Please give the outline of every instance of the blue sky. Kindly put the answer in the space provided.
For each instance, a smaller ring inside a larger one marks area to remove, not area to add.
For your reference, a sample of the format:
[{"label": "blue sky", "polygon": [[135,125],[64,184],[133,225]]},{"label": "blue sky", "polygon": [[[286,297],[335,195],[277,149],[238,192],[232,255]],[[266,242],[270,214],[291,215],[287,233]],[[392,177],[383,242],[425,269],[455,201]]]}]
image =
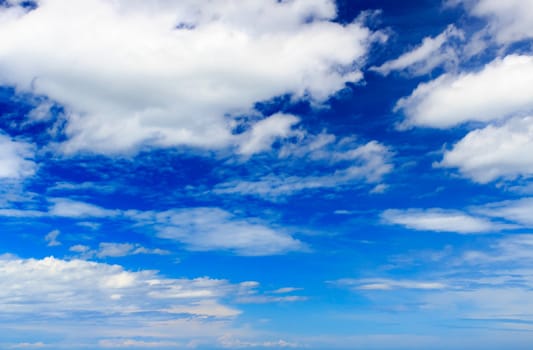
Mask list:
[{"label": "blue sky", "polygon": [[533,1],[529,0],[371,0],[260,0],[256,1],[220,0],[82,0],[2,0],[0,6],[0,347],[4,349],[232,349],[241,348],[264,349],[528,349],[533,342],[533,182]]}]

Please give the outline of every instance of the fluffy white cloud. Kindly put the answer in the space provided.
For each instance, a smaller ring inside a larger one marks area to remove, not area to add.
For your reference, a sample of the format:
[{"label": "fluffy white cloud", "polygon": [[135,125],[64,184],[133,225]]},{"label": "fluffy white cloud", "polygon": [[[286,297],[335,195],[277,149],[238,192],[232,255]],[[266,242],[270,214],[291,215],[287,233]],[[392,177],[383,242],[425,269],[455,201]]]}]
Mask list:
[{"label": "fluffy white cloud", "polygon": [[8,136],[0,133],[0,180],[5,179],[21,179],[33,175],[35,172],[37,167],[32,159],[34,156],[34,151],[33,146],[26,142],[13,140]]},{"label": "fluffy white cloud", "polygon": [[488,26],[487,30],[495,41],[501,44],[509,44],[516,41],[533,38],[533,28],[530,23],[533,23],[533,0],[508,0],[504,1],[496,0],[452,0],[451,3],[465,3],[471,14],[488,20]]},{"label": "fluffy white cloud", "polygon": [[533,176],[533,117],[517,117],[498,125],[490,125],[484,128],[471,131],[450,150],[445,152],[442,160],[439,164],[440,166],[458,168],[463,175],[479,183],[485,183],[502,178],[511,180],[521,176],[527,178]]},{"label": "fluffy white cloud", "polygon": [[240,255],[251,256],[273,255],[286,253],[292,251],[301,251],[306,249],[306,245],[281,229],[272,228],[256,219],[252,218],[239,218],[224,210],[217,208],[190,208],[179,210],[171,210],[163,212],[149,212],[134,214],[139,223],[155,227],[159,237],[178,241],[184,244],[189,250],[198,251],[221,250],[228,250]]},{"label": "fluffy white cloud", "polygon": [[437,67],[443,65],[455,65],[458,59],[457,54],[453,48],[445,44],[454,39],[464,39],[464,33],[451,24],[441,33],[435,37],[428,37],[424,38],[421,44],[410,51],[403,54],[398,58],[388,61],[377,67],[372,67],[369,69],[386,76],[393,71],[399,71],[406,70],[409,74],[414,76],[426,74],[430,72]]},{"label": "fluffy white cloud", "polygon": [[459,211],[438,209],[413,209],[401,210],[389,209],[382,213],[382,218],[388,223],[405,226],[410,229],[427,231],[452,232],[465,234],[472,233],[485,233],[494,231],[503,228],[500,224],[493,223],[489,220],[482,218],[469,215]]},{"label": "fluffy white cloud", "polygon": [[250,132],[244,135],[245,140],[241,143],[240,150],[240,154],[248,155],[269,149],[275,140],[280,137],[286,137],[290,135],[292,126],[299,122],[298,118],[292,115],[278,113],[260,121],[253,125]]},{"label": "fluffy white cloud", "polygon": [[[125,270],[120,266],[77,260],[66,261],[49,257],[41,260],[33,259],[21,259],[10,257],[3,257],[0,261],[0,304],[4,314],[19,314],[49,316],[65,313],[73,317],[79,312],[94,312],[100,314],[111,314],[125,315],[140,312],[172,312],[172,308],[178,305],[186,305],[195,306],[197,302],[204,300],[216,302],[235,288],[226,281],[206,278],[192,279],[170,279],[159,276],[155,271],[142,271],[132,272]],[[211,311],[210,316],[216,316]]]},{"label": "fluffy white cloud", "polygon": [[[332,21],[336,16],[335,2],[331,0],[254,1],[245,3],[235,0],[171,1],[167,0],[143,1],[121,0],[117,1],[89,0],[74,3],[67,0],[38,0],[36,9],[28,12],[17,6],[0,8],[0,72],[2,83],[16,86],[18,90],[46,96],[66,108],[68,142],[62,145],[65,152],[84,150],[107,153],[128,151],[145,144],[160,146],[184,145],[213,148],[238,144],[243,138],[232,133],[238,122],[232,116],[249,111],[256,102],[284,94],[322,100],[343,87],[346,82],[355,82],[361,79],[360,67],[370,44],[377,36],[357,21],[344,25]],[[253,128],[255,135],[265,135],[272,132],[269,123]],[[261,142],[243,147],[244,152],[266,147],[263,137]]]},{"label": "fluffy white cloud", "polygon": [[[70,348],[78,346],[93,348],[106,345],[110,347],[127,346],[149,347],[157,344],[161,347],[171,344],[191,345],[196,342],[213,347],[220,343],[218,339],[227,334],[255,339],[255,331],[248,326],[242,329],[235,325],[234,320],[242,312],[230,305],[230,301],[239,298],[243,292],[253,289],[259,294],[259,283],[251,281],[234,284],[224,280],[205,277],[192,279],[183,278],[177,279],[166,277],[155,271],[143,270],[129,271],[120,266],[79,260],[64,260],[51,257],[40,259],[23,259],[3,254],[0,258],[0,324],[3,332],[23,330],[23,334],[39,334],[43,339],[47,339],[46,347],[61,348]],[[1,338],[0,343],[4,349],[16,344]],[[26,344],[41,344],[25,338]]]},{"label": "fluffy white cloud", "polygon": [[488,122],[518,115],[525,115],[533,110],[533,60],[533,56],[521,55],[509,55],[502,59],[497,59],[485,66],[481,71],[456,75],[446,74],[428,83],[420,84],[411,95],[398,101],[394,110],[401,110],[407,115],[403,126],[422,126],[440,128],[446,128],[470,121]]}]

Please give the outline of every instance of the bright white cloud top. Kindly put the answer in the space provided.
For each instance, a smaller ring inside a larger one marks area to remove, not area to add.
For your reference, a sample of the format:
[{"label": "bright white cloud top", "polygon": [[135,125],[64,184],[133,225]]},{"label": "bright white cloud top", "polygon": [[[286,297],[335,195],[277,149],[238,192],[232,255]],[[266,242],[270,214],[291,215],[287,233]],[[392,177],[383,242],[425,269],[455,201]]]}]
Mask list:
[{"label": "bright white cloud top", "polygon": [[423,350],[428,349],[529,350],[533,341],[533,90],[533,0],[443,0],[439,1],[325,0],[0,0],[0,349],[94,350],[113,349],[165,350],[192,349]]},{"label": "bright white cloud top", "polygon": [[[364,61],[370,44],[377,37],[359,21],[343,25],[331,21],[337,16],[333,0],[262,1],[241,3],[237,1],[119,1],[89,0],[75,3],[67,0],[41,0],[35,10],[27,11],[17,6],[0,9],[0,73],[2,83],[16,86],[21,91],[44,96],[65,107],[67,142],[61,146],[64,152],[70,153],[82,150],[103,153],[113,153],[131,151],[143,145],[172,146],[179,145],[212,148],[231,146],[241,141],[232,132],[238,124],[234,118],[253,109],[254,103],[285,94],[322,101],[340,89],[348,82],[358,82],[362,77],[360,67]],[[251,138],[268,132],[270,138],[284,135],[286,128],[273,135],[269,122],[254,126]],[[249,138],[242,147],[242,152],[249,153],[254,150]]]},{"label": "bright white cloud top", "polygon": [[487,122],[499,120],[519,114],[523,114],[533,111],[533,92],[530,88],[533,84],[533,56],[523,55],[510,55],[502,59],[497,59],[486,65],[480,72],[464,73],[458,75],[446,74],[428,83],[420,84],[409,97],[400,99],[394,108],[398,111],[402,110],[407,117],[405,125],[441,128],[448,128],[470,121]]}]

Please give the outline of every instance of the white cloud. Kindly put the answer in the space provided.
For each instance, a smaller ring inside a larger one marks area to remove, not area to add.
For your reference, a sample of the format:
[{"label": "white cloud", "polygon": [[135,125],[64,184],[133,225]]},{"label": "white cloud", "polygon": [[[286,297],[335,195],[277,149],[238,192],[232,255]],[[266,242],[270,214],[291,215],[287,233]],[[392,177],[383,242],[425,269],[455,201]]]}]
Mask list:
[{"label": "white cloud", "polygon": [[458,168],[461,174],[479,183],[487,183],[501,178],[511,180],[521,176],[527,178],[533,176],[533,117],[518,117],[509,120],[499,125],[490,125],[484,128],[472,131],[461,140],[453,146],[451,150],[445,152],[439,166]]},{"label": "white cloud", "polygon": [[77,253],[84,253],[89,251],[90,249],[90,247],[85,245],[78,244],[78,245],[71,246],[69,249],[69,251]]},{"label": "white cloud", "polygon": [[466,3],[472,15],[488,19],[488,31],[496,42],[503,44],[508,44],[525,39],[533,39],[533,28],[530,23],[533,23],[533,0],[507,0],[503,1],[497,0],[456,0],[452,2],[458,3],[461,2]]},{"label": "white cloud", "polygon": [[87,247],[82,245],[76,245],[70,248],[70,251],[81,253],[84,258],[95,256],[99,258],[116,257],[120,257],[143,254],[162,255],[169,254],[169,252],[161,249],[149,249],[139,244],[127,243],[123,243],[101,242],[96,250],[91,250]]},{"label": "white cloud", "polygon": [[170,347],[174,348],[183,346],[184,345],[178,342],[160,341],[146,341],[131,339],[105,339],[99,341],[98,346],[105,348],[166,348]]},{"label": "white cloud", "polygon": [[335,143],[334,135],[324,134],[316,136],[311,136],[301,144],[287,145],[280,151],[280,158],[304,158],[308,161],[316,162],[317,165],[326,165],[330,172],[325,174],[319,173],[315,175],[311,174],[305,176],[284,174],[280,175],[269,174],[252,180],[232,180],[216,185],[214,192],[220,194],[231,194],[231,193],[260,196],[267,199],[273,199],[309,189],[334,188],[360,183],[375,184],[380,182],[384,176],[390,172],[393,167],[390,160],[392,153],[389,148],[378,142],[372,141],[362,145],[356,145],[352,139],[342,139]]},{"label": "white cloud", "polygon": [[49,316],[65,313],[74,318],[77,312],[93,312],[99,314],[112,314],[125,315],[138,312],[167,312],[177,305],[193,305],[202,299],[215,302],[235,289],[226,281],[206,278],[192,279],[170,279],[159,276],[155,271],[142,271],[132,272],[125,270],[120,266],[77,260],[66,261],[49,257],[41,260],[10,258],[0,260],[0,306],[5,314],[17,314]]},{"label": "white cloud", "polygon": [[60,231],[58,230],[54,230],[50,232],[45,236],[45,241],[46,241],[48,246],[50,247],[57,246],[61,245],[61,242],[57,239],[60,234]]},{"label": "white cloud", "polygon": [[394,110],[403,110],[406,116],[404,126],[420,126],[440,128],[448,128],[465,122],[472,121],[488,122],[518,115],[526,115],[533,110],[533,90],[529,87],[533,86],[533,56],[521,55],[509,55],[502,59],[498,58],[488,64],[480,72],[458,74],[460,75],[446,74],[428,83],[420,84],[409,97],[399,99]]},{"label": "white cloud", "polygon": [[423,281],[401,280],[377,278],[365,279],[348,279],[341,279],[334,282],[336,285],[355,290],[388,290],[403,289],[426,290],[435,290],[448,288],[447,286],[441,282]]},{"label": "white cloud", "polygon": [[[75,219],[86,218],[122,220],[130,221],[136,226],[148,227],[151,231],[155,230],[159,237],[184,243],[186,249],[193,251],[211,251],[215,250],[228,251],[245,256],[259,256],[283,254],[294,251],[307,251],[308,247],[304,243],[288,234],[285,229],[272,227],[256,218],[250,217],[240,218],[222,209],[215,207],[198,207],[160,211],[114,210],[104,208],[88,203],[62,198],[53,198],[48,211],[41,211],[14,209],[0,209],[0,216],[13,217],[57,217]],[[72,252],[80,253],[82,257],[115,257],[139,254],[164,254],[168,252],[158,249],[149,249],[136,244],[126,243],[115,243],[103,242],[97,250],[91,250],[85,246],[77,245],[70,248]]]},{"label": "white cloud", "polygon": [[87,0],[76,4],[67,0],[38,0],[36,9],[28,12],[17,6],[0,8],[0,72],[2,83],[14,85],[20,91],[43,95],[65,107],[67,120],[66,133],[69,140],[61,146],[66,153],[84,150],[105,153],[129,151],[145,144],[160,146],[183,145],[213,148],[237,145],[244,138],[231,132],[238,124],[234,116],[249,111],[255,103],[285,94],[322,101],[343,87],[348,82],[356,82],[363,78],[359,68],[364,60],[371,42],[378,37],[357,21],[344,25],[332,21],[336,16],[335,2],[331,0],[256,1],[218,0],[173,1]]},{"label": "white cloud", "polygon": [[21,179],[32,175],[35,173],[37,166],[33,160],[34,154],[34,148],[31,144],[21,141],[12,140],[9,136],[0,133],[0,180],[11,179]]},{"label": "white cloud", "polygon": [[301,346],[296,343],[283,340],[282,339],[278,340],[262,341],[246,340],[236,339],[230,336],[224,336],[218,339],[222,347],[227,348],[235,349],[236,348],[296,348]]},{"label": "white cloud", "polygon": [[121,214],[121,212],[117,210],[113,210],[105,209],[101,207],[83,202],[73,200],[66,198],[55,198],[50,200],[54,204],[49,208],[48,215],[53,216],[73,218],[83,218],[87,217],[98,218],[115,217]]},{"label": "white cloud", "polygon": [[245,134],[245,141],[241,143],[240,150],[240,154],[249,155],[270,149],[271,145],[277,138],[290,136],[291,132],[291,127],[300,121],[298,118],[292,115],[278,113],[260,121],[253,125],[250,132]]},{"label": "white cloud", "polygon": [[271,292],[271,293],[276,294],[285,294],[294,292],[302,290],[302,288],[288,287],[283,287],[285,288],[280,288]]},{"label": "white cloud", "polygon": [[486,219],[469,215],[459,211],[438,209],[413,209],[401,210],[389,209],[382,213],[382,218],[387,222],[391,224],[401,225],[410,229],[426,231],[448,232],[452,232],[465,234],[470,233],[486,233],[495,231],[505,227],[500,224],[494,223]]},{"label": "white cloud", "polygon": [[464,33],[456,28],[454,25],[450,25],[441,33],[435,37],[428,37],[424,38],[421,44],[410,51],[403,54],[398,58],[388,61],[377,67],[372,67],[369,69],[386,76],[393,71],[399,71],[406,70],[411,75],[415,76],[427,74],[437,67],[443,65],[455,65],[458,59],[457,54],[453,48],[446,44],[453,39],[463,39]]},{"label": "white cloud", "polygon": [[524,226],[533,227],[533,198],[530,197],[517,200],[501,201],[503,202],[490,203],[480,207],[472,208],[476,212],[488,216],[507,220]]},{"label": "white cloud", "polygon": [[292,251],[302,251],[307,249],[304,243],[294,238],[284,230],[272,228],[256,219],[252,218],[239,218],[222,209],[205,207],[207,208],[192,208],[159,212],[132,213],[139,223],[153,226],[156,230],[159,237],[182,242],[189,250],[198,251],[223,250],[231,251],[239,255],[250,256],[257,256],[282,254]]}]

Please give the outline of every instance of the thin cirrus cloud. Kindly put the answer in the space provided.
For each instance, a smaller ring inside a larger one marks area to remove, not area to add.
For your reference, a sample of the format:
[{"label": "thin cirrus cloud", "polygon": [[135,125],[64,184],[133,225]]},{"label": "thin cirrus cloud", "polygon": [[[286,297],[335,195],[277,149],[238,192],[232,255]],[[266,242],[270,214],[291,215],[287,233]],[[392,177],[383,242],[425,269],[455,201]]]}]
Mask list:
[{"label": "thin cirrus cloud", "polygon": [[451,232],[464,234],[477,233],[487,233],[496,231],[502,228],[501,224],[494,223],[487,219],[474,216],[455,210],[448,210],[432,208],[433,209],[410,209],[402,210],[390,209],[383,212],[381,216],[386,223],[403,226],[411,229],[423,231]]},{"label": "thin cirrus cloud", "polygon": [[110,257],[112,258],[121,257],[144,254],[147,255],[163,255],[170,254],[170,252],[165,250],[159,249],[158,248],[154,249],[147,248],[139,244],[129,243],[101,242],[97,249],[92,250],[87,246],[79,244],[70,247],[69,251],[80,254],[80,257],[86,259],[94,257],[101,258],[106,258]]},{"label": "thin cirrus cloud", "polygon": [[259,256],[284,254],[295,251],[305,251],[309,249],[303,242],[293,237],[284,229],[271,227],[253,218],[239,218],[226,211],[219,208],[205,207],[207,208],[190,208],[179,210],[172,210],[161,212],[148,212],[135,214],[140,225],[147,225],[155,228],[158,237],[173,240],[183,243],[189,251],[209,251],[213,250],[228,251],[244,256]]},{"label": "thin cirrus cloud", "polygon": [[307,135],[302,141],[295,144],[288,143],[280,149],[280,159],[290,161],[305,159],[309,162],[314,162],[318,168],[324,168],[328,171],[318,171],[313,174],[302,175],[300,167],[292,172],[289,166],[280,174],[269,173],[262,175],[256,174],[254,179],[245,179],[231,180],[217,184],[213,189],[213,193],[220,194],[251,195],[270,200],[274,200],[307,190],[315,190],[357,185],[372,185],[379,190],[384,185],[379,183],[393,170],[392,157],[393,153],[390,148],[376,141],[371,141],[365,144],[359,144],[352,138],[345,138],[337,140],[334,135],[324,133],[317,135]]},{"label": "thin cirrus cloud", "polygon": [[44,96],[65,107],[67,141],[60,146],[66,153],[84,150],[109,154],[134,150],[144,144],[163,146],[182,145],[209,148],[218,148],[243,143],[241,151],[247,153],[264,147],[265,138],[254,142],[257,135],[282,136],[287,128],[282,128],[277,135],[269,123],[256,125],[249,140],[231,132],[238,123],[233,116],[250,111],[255,103],[285,94],[322,101],[348,83],[361,80],[362,74],[359,69],[372,42],[383,37],[372,32],[357,20],[345,25],[333,22],[336,15],[335,1],[330,0],[262,1],[243,4],[235,1],[193,1],[175,2],[159,0],[154,2],[88,0],[79,5],[63,0],[40,0],[35,9],[29,10],[12,1],[13,6],[0,8],[0,72],[2,83],[15,86],[20,91]]},{"label": "thin cirrus cloud", "polygon": [[[295,238],[283,228],[276,228],[265,222],[253,217],[239,217],[225,210],[215,207],[195,207],[162,211],[147,211],[108,209],[92,204],[64,198],[52,198],[52,204],[47,211],[43,211],[16,209],[0,209],[0,216],[19,218],[42,218],[46,217],[76,220],[92,219],[107,220],[119,220],[125,222],[134,227],[144,227],[161,238],[172,240],[183,244],[185,248],[191,251],[228,251],[240,256],[260,256],[285,254],[291,252],[304,252],[309,250],[308,246],[303,242]],[[103,243],[96,252],[84,246],[77,245],[74,252],[87,256],[108,257],[141,254],[164,254],[163,250],[152,250],[136,246],[132,246],[128,243]]]},{"label": "thin cirrus cloud", "polygon": [[438,290],[447,288],[446,284],[440,282],[405,280],[399,280],[378,278],[360,279],[355,279],[345,278],[347,279],[342,279],[332,282],[337,286],[354,290],[365,291],[385,291],[399,289],[426,290]]},{"label": "thin cirrus cloud", "polygon": [[449,25],[444,31],[435,37],[427,37],[423,39],[422,43],[410,51],[403,54],[397,58],[386,62],[379,66],[370,67],[370,70],[386,76],[392,72],[397,71],[405,71],[411,76],[415,76],[427,74],[437,67],[443,65],[447,66],[456,65],[458,61],[458,57],[454,48],[448,44],[453,40],[459,40],[464,39],[464,33],[453,25]]}]

